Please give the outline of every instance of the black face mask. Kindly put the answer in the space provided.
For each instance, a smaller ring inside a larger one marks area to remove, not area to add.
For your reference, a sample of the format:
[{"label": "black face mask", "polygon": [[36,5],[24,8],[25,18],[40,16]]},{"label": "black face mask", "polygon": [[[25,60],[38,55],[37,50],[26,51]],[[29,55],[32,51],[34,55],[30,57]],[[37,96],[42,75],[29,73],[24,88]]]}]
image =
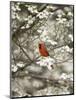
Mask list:
[{"label": "black face mask", "polygon": [[39,44],[39,48],[41,48],[41,44]]}]

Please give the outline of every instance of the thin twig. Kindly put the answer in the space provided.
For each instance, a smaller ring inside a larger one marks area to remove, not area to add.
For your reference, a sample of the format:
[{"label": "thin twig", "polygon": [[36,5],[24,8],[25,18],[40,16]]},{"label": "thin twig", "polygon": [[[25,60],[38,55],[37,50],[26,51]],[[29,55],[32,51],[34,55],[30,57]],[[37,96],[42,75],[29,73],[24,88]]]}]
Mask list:
[{"label": "thin twig", "polygon": [[[16,45],[19,46],[22,51],[29,60],[32,61],[28,54],[26,52],[22,47],[19,42],[19,41],[16,42],[15,40]],[[18,43],[17,44],[17,42],[18,42]]]}]

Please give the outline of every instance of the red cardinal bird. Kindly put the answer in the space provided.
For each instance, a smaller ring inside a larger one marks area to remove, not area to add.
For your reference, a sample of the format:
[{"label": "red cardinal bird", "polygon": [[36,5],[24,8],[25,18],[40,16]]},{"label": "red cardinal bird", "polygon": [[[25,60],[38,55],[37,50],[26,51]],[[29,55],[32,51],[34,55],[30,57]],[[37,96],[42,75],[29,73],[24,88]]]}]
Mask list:
[{"label": "red cardinal bird", "polygon": [[[44,42],[40,42],[42,43],[39,43],[39,51],[41,55],[41,56],[46,57],[50,56],[49,55],[49,54],[46,47]],[[51,65],[49,66],[53,69],[54,68],[53,65]]]},{"label": "red cardinal bird", "polygon": [[47,50],[44,42],[40,42],[42,43],[39,43],[39,51],[41,55],[42,56],[46,57],[50,55],[49,54]]}]

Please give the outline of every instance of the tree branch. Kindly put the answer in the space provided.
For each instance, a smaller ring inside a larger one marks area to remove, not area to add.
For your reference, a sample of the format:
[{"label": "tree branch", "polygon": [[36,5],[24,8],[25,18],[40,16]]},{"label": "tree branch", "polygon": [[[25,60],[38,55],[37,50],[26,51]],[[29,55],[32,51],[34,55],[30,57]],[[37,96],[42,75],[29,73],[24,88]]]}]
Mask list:
[{"label": "tree branch", "polygon": [[[22,51],[29,60],[32,61],[28,54],[26,52],[22,47],[19,42],[19,41],[16,42],[15,40],[16,45],[19,46]],[[17,42],[18,42],[18,43],[17,44]]]},{"label": "tree branch", "polygon": [[52,77],[48,78],[45,77],[40,75],[37,75],[30,73],[27,74],[25,73],[20,76],[21,75],[16,73],[14,76],[16,77],[14,78],[20,77],[18,78],[23,77],[27,77],[28,76],[32,78],[40,80],[46,83],[51,83],[49,84],[54,85],[58,87],[59,86],[60,88],[60,84],[62,86],[66,86],[67,84],[67,86],[72,84],[70,83],[73,83],[73,81],[65,79],[53,79]]}]

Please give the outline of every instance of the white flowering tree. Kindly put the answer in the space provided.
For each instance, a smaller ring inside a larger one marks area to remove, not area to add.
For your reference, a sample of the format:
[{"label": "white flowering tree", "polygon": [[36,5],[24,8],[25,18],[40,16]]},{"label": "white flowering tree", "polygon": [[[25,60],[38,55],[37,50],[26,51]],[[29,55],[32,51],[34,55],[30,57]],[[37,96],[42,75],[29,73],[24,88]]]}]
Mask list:
[{"label": "white flowering tree", "polygon": [[[58,95],[69,94],[73,94],[73,48],[73,6],[69,5],[59,5],[47,4],[33,3],[15,2],[11,2],[11,80],[11,96],[14,97],[31,96]],[[38,45],[40,41],[43,41],[45,44],[50,56],[46,57],[42,57],[39,52],[39,48]]]}]

